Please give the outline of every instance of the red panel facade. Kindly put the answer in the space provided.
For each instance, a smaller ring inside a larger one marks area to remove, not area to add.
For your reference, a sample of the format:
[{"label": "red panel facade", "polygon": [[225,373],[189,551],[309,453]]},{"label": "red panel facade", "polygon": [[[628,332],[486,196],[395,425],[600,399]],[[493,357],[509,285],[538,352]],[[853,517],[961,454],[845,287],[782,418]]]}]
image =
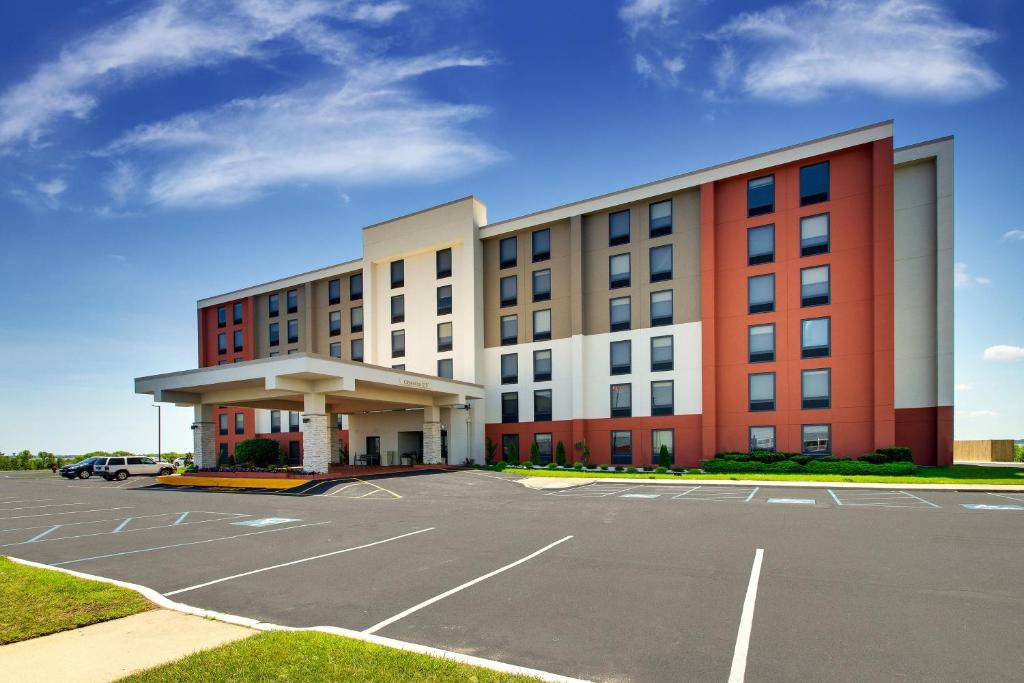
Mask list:
[{"label": "red panel facade", "polygon": [[[255,359],[254,306],[252,296],[239,299],[199,309],[199,358],[201,368]],[[233,454],[238,442],[255,436],[255,410],[247,408],[217,407],[213,410],[216,428],[216,447],[218,453]],[[242,349],[236,351],[234,342],[235,332],[242,332]],[[241,433],[236,433],[236,418],[237,414],[242,414],[243,426]],[[241,305],[242,319],[236,323],[234,313],[235,304]],[[220,334],[224,334],[225,350],[221,354],[219,340]],[[219,309],[223,309],[224,324],[219,323]],[[223,425],[222,420],[226,420],[226,434]]]}]

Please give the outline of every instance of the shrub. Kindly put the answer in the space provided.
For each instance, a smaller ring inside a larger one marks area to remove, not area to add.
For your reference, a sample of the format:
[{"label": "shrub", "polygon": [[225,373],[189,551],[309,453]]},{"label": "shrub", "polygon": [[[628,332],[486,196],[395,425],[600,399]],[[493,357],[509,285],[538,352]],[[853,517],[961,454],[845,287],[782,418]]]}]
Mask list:
[{"label": "shrub", "polygon": [[583,469],[583,463],[581,462],[576,462],[573,466],[574,469],[578,471]]},{"label": "shrub", "polygon": [[182,469],[184,473],[192,473],[198,471],[198,467],[194,463],[190,463]]},{"label": "shrub", "polygon": [[892,462],[913,462],[911,447],[890,447],[876,449],[876,453],[887,455]]},{"label": "shrub", "polygon": [[681,473],[685,471],[684,467],[678,466],[673,466],[670,471],[677,473]]},{"label": "shrub", "polygon": [[663,466],[660,466],[655,469],[656,474],[665,474],[668,472],[668,468]]},{"label": "shrub", "polygon": [[556,468],[556,464],[554,463],[548,463],[546,467],[547,469],[552,470]]},{"label": "shrub", "polygon": [[891,457],[887,454],[875,452],[877,453],[871,453],[863,454],[859,459],[860,461],[875,464],[882,464],[892,462]]},{"label": "shrub", "polygon": [[263,438],[251,438],[239,442],[235,449],[235,458],[237,462],[260,468],[264,468],[285,457],[277,442],[271,439]]},{"label": "shrub", "polygon": [[497,449],[497,445],[494,441],[489,438],[487,438],[485,442],[485,464],[490,464],[494,461],[494,457]]},{"label": "shrub", "polygon": [[515,465],[519,465],[519,460],[517,448],[514,442],[509,444],[507,451],[507,460],[510,464]]},{"label": "shrub", "polygon": [[556,444],[555,453],[555,463],[560,466],[564,466],[566,463],[566,459],[565,448],[563,443],[560,439]]},{"label": "shrub", "polygon": [[533,465],[539,465],[541,459],[539,447],[537,443],[533,442],[531,445],[530,454],[531,452],[530,461]]},{"label": "shrub", "polygon": [[608,470],[609,466],[605,464],[600,464],[598,466],[600,470]]},{"label": "shrub", "polygon": [[618,472],[621,472],[625,469],[621,466],[617,466],[613,469]]},{"label": "shrub", "polygon": [[520,464],[520,466],[526,469],[532,469],[533,467],[533,463],[528,460]]},{"label": "shrub", "polygon": [[627,473],[637,473],[637,469],[634,467],[628,467],[626,470]]},{"label": "shrub", "polygon": [[498,461],[493,467],[495,471],[502,471],[507,468],[507,463],[504,461]]}]

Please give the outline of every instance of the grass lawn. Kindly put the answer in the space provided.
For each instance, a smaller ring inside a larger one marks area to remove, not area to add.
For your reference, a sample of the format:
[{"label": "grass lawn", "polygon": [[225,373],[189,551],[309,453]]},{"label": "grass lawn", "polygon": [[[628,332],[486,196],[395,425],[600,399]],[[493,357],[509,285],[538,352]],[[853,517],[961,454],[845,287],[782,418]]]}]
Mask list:
[{"label": "grass lawn", "polygon": [[707,474],[666,474],[644,473],[629,474],[625,472],[601,471],[550,470],[545,468],[523,469],[507,468],[506,472],[539,477],[602,478],[716,480],[806,481],[864,483],[924,483],[949,484],[1024,485],[1024,468],[1008,468],[965,465],[954,465],[949,467],[919,468],[918,474],[910,476],[832,475],[763,473]]},{"label": "grass lawn", "polygon": [[135,683],[205,683],[209,681],[311,681],[360,681],[378,683],[413,681],[432,682],[514,683],[538,680],[533,678],[496,672],[419,654],[407,652],[334,635],[314,632],[267,632],[210,650],[194,654],[172,663],[126,677],[121,681]]},{"label": "grass lawn", "polygon": [[0,557],[0,645],[10,643],[126,616],[151,609],[154,606],[134,591],[103,583],[82,579],[54,571],[25,566]]}]

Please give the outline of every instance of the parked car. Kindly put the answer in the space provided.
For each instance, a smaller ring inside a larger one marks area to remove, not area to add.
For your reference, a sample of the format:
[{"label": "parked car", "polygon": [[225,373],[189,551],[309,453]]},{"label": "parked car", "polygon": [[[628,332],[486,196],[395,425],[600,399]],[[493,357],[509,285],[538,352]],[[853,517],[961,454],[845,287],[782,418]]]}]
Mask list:
[{"label": "parked car", "polygon": [[76,463],[71,464],[60,467],[58,473],[62,476],[72,479],[76,478],[87,479],[91,477],[94,471],[94,467],[97,462],[105,459],[100,457],[91,457]]},{"label": "parked car", "polygon": [[175,473],[173,466],[169,463],[142,456],[130,456],[126,457],[118,457],[98,458],[104,462],[98,462],[93,466],[95,474],[102,476],[108,481],[113,480],[123,481],[130,476],[147,475],[167,475]]},{"label": "parked car", "polygon": [[178,458],[174,460],[172,464],[174,468],[181,468],[186,466],[191,463],[191,459],[182,457],[183,458]]}]

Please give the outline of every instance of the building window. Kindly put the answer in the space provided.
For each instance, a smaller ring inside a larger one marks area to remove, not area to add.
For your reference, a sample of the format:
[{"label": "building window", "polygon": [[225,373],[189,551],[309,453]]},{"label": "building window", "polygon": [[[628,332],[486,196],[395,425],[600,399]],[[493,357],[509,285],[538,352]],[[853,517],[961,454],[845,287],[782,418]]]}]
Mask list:
[{"label": "building window", "polygon": [[396,358],[405,356],[405,330],[393,330],[391,333],[391,355]]},{"label": "building window", "polygon": [[627,287],[631,285],[631,278],[630,255],[627,253],[614,255],[609,257],[609,288],[612,289]]},{"label": "building window", "polygon": [[504,345],[516,344],[518,341],[518,323],[516,315],[501,316],[500,323],[500,328],[501,344]]},{"label": "building window", "polygon": [[650,300],[651,326],[658,326],[671,325],[673,321],[673,290],[661,290],[663,291],[651,292]]},{"label": "building window", "polygon": [[544,229],[532,232],[532,258],[533,262],[538,262],[546,260],[550,258],[550,229]]},{"label": "building window", "polygon": [[217,308],[217,327],[226,327],[226,307],[222,306]]},{"label": "building window", "polygon": [[227,340],[226,333],[219,333],[217,336],[218,354],[226,354],[227,350]]},{"label": "building window", "polygon": [[441,322],[437,326],[437,349],[439,352],[450,351],[453,347],[453,322]]},{"label": "building window", "polygon": [[673,336],[652,337],[650,342],[651,356],[651,371],[661,371],[672,370],[674,362],[673,341]]},{"label": "building window", "polygon": [[803,370],[801,385],[802,409],[818,409],[830,407],[830,369],[823,369]]},{"label": "building window", "polygon": [[550,300],[551,296],[551,273],[550,269],[536,270],[532,274],[532,297],[534,302]]},{"label": "building window", "polygon": [[336,419],[336,429],[340,430],[345,429],[344,424],[344,414],[337,414]]},{"label": "building window", "polygon": [[534,441],[537,446],[540,459],[540,464],[548,464],[552,462],[552,433],[538,433],[534,435]]},{"label": "building window", "polygon": [[611,431],[611,465],[632,465],[632,435],[631,431],[619,430]]},{"label": "building window", "polygon": [[748,208],[748,217],[752,217],[774,212],[774,176],[766,176],[748,180],[747,196]]},{"label": "building window", "polygon": [[631,374],[631,340],[612,341],[609,346],[610,354],[610,375],[616,375]]},{"label": "building window", "polygon": [[831,356],[830,343],[830,317],[808,319],[801,321],[801,358],[814,358]]},{"label": "building window", "polygon": [[533,378],[535,382],[550,381],[552,378],[552,353],[550,349],[533,351]]},{"label": "building window", "polygon": [[243,305],[240,303],[234,303],[233,306],[233,324],[241,324],[243,320]]},{"label": "building window", "polygon": [[228,424],[228,415],[225,413],[223,413],[218,416],[218,431],[219,435],[226,435],[229,433]]},{"label": "building window", "polygon": [[301,462],[301,442],[294,440],[289,442],[288,447],[288,461],[290,466],[298,466]]},{"label": "building window", "polygon": [[[228,443],[220,443],[218,446],[219,452],[218,465],[226,465],[229,457],[228,450]],[[124,462],[122,459],[120,462]]]},{"label": "building window", "polygon": [[610,388],[610,411],[611,417],[630,417],[632,413],[631,390],[631,384],[612,384]]},{"label": "building window", "polygon": [[502,423],[516,423],[519,421],[518,396],[518,392],[504,392],[501,396]]},{"label": "building window", "polygon": [[450,248],[439,250],[436,254],[436,276],[438,279],[450,277],[452,273],[452,252]]},{"label": "building window", "polygon": [[406,367],[407,366],[403,363],[401,364],[392,364],[391,368],[397,370],[405,371]]},{"label": "building window", "polygon": [[628,209],[608,214],[608,221],[609,246],[615,246],[629,243],[630,239],[630,213]]},{"label": "building window", "polygon": [[390,263],[390,276],[391,288],[399,288],[404,286],[404,260],[397,260]]},{"label": "building window", "polygon": [[279,317],[279,294],[270,294],[268,297],[268,317]]},{"label": "building window", "polygon": [[803,307],[830,304],[830,274],[828,265],[801,269],[801,304]]},{"label": "building window", "polygon": [[649,252],[650,274],[650,282],[656,282],[673,279],[673,250],[671,244],[667,244],[650,248]]},{"label": "building window", "polygon": [[748,380],[749,402],[749,410],[753,412],[762,411],[771,411],[775,410],[775,373],[759,373],[749,375]]},{"label": "building window", "polygon": [[769,362],[775,360],[775,324],[763,324],[748,327],[748,361],[752,363],[761,362]]},{"label": "building window", "polygon": [[670,429],[656,429],[651,432],[652,453],[652,464],[656,466],[660,465],[660,454],[663,445],[667,451],[670,465],[675,463],[674,454],[674,430]]},{"label": "building window", "polygon": [[390,298],[390,303],[391,323],[397,323],[404,322],[405,318],[404,311],[404,295],[395,295]]},{"label": "building window", "polygon": [[276,410],[272,410],[270,413],[270,429],[271,433],[281,433],[281,416],[280,411]]},{"label": "building window", "polygon": [[631,310],[630,297],[622,297],[614,298],[610,300],[610,330],[613,331],[631,330]]},{"label": "building window", "polygon": [[830,214],[826,213],[801,218],[800,225],[800,236],[801,256],[808,256],[817,254],[828,253],[830,249]]},{"label": "building window", "polygon": [[509,267],[513,267],[517,265],[517,239],[515,236],[501,239],[499,243],[499,267],[503,269]]},{"label": "building window", "polygon": [[502,458],[505,462],[510,460],[510,454],[514,451],[518,460],[519,456],[519,438],[518,434],[502,434]]},{"label": "building window", "polygon": [[350,314],[350,332],[354,333],[363,332],[363,308],[360,306],[351,309]]},{"label": "building window", "polygon": [[649,236],[653,238],[671,234],[672,230],[672,204],[671,200],[663,200],[665,201],[656,202],[649,205]]},{"label": "building window", "polygon": [[297,312],[298,308],[298,291],[293,289],[286,292],[286,301],[287,313],[291,314]]},{"label": "building window", "polygon": [[802,167],[800,171],[800,205],[804,206],[829,200],[830,172],[830,165],[827,160],[813,165]]},{"label": "building window", "polygon": [[765,274],[748,278],[748,309],[749,313],[757,313],[774,311],[775,305],[775,278],[774,274]]},{"label": "building window", "polygon": [[670,380],[651,381],[651,416],[657,416],[672,415],[674,412],[674,382]]},{"label": "building window", "polygon": [[437,288],[437,315],[446,315],[452,312],[452,285],[444,285]]},{"label": "building window", "polygon": [[273,347],[279,345],[279,323],[275,322],[269,324],[269,346]]},{"label": "building window", "polygon": [[518,354],[514,353],[502,354],[500,360],[501,384],[514,384],[518,383]]},{"label": "building window", "polygon": [[802,425],[801,432],[801,449],[804,454],[819,456],[827,455],[831,454],[831,427],[827,424],[818,424],[814,425]]},{"label": "building window", "polygon": [[765,263],[770,263],[774,261],[774,225],[765,225],[748,229],[747,233],[748,249],[748,265],[753,265]]},{"label": "building window", "polygon": [[533,312],[533,341],[543,341],[551,339],[551,309],[538,310]]},{"label": "building window", "polygon": [[364,344],[363,339],[351,339],[351,358],[353,361],[362,362],[364,358]]},{"label": "building window", "polygon": [[341,342],[331,342],[329,348],[329,352],[331,357],[337,358],[341,358],[342,355],[341,350]]},{"label": "building window", "polygon": [[361,300],[363,295],[363,277],[361,273],[351,274],[349,278],[349,297],[351,301]]},{"label": "building window", "polygon": [[289,411],[288,416],[288,426],[289,432],[296,432],[300,431],[299,412],[295,411]]},{"label": "building window", "polygon": [[234,432],[236,435],[240,435],[244,434],[245,430],[245,421],[243,413],[236,413],[234,417]]},{"label": "building window", "polygon": [[444,378],[453,378],[453,359],[449,358],[446,358],[437,360],[437,376]]},{"label": "building window", "polygon": [[340,304],[341,300],[340,279],[329,280],[328,287],[328,293],[329,305],[335,305]]},{"label": "building window", "polygon": [[244,347],[243,337],[243,333],[240,329],[233,332],[233,352],[242,352]]},{"label": "building window", "polygon": [[552,389],[534,390],[534,421],[551,421],[552,417]]},{"label": "building window", "polygon": [[500,307],[516,306],[517,302],[517,275],[511,275],[500,278],[499,284],[500,292]]},{"label": "building window", "polygon": [[336,336],[341,334],[341,311],[331,311],[329,314],[329,336]]},{"label": "building window", "polygon": [[774,426],[753,426],[749,428],[749,451],[776,451],[776,430]]},{"label": "building window", "polygon": [[299,338],[298,333],[298,319],[291,319],[287,321],[287,340],[289,344],[297,343]]}]

